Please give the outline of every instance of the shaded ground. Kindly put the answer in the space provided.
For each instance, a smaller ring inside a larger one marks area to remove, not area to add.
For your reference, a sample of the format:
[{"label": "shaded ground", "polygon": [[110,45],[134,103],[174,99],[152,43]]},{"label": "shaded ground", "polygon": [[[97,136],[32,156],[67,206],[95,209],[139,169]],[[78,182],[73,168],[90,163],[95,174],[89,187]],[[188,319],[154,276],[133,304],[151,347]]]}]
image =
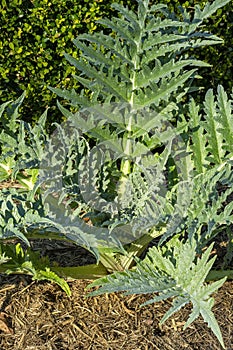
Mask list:
[{"label": "shaded ground", "polygon": [[[221,346],[201,318],[197,320],[187,329],[183,332],[182,327],[187,319],[190,310],[187,306],[176,314],[162,326],[159,326],[159,321],[170,306],[171,302],[156,303],[142,308],[138,306],[149,299],[151,295],[139,296],[135,295],[124,297],[121,293],[85,298],[85,287],[91,281],[75,281],[69,282],[73,295],[69,298],[58,286],[44,282],[31,282],[30,277],[20,276],[0,276],[0,350],[66,350],[83,350],[116,350],[120,349],[129,350],[220,350]],[[215,296],[215,305],[213,310],[219,323],[224,339],[227,350],[233,350],[233,281],[225,283]],[[80,261],[78,257],[82,256],[82,251],[71,252],[73,247],[66,247],[66,251],[62,251],[61,247],[57,247],[57,254],[64,258],[72,255],[73,264],[83,263],[85,259]]]}]

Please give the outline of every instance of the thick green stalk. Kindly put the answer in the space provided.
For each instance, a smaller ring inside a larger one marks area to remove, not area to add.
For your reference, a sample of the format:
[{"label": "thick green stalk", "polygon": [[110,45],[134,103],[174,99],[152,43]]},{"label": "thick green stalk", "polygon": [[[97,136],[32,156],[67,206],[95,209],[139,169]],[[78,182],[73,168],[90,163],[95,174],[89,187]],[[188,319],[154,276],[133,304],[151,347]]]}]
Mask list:
[{"label": "thick green stalk", "polygon": [[[56,273],[59,277],[63,278],[82,279],[88,279],[92,280],[95,279],[100,278],[108,274],[108,272],[106,268],[101,264],[89,264],[91,265],[69,267],[55,266],[49,266],[50,270]],[[11,271],[10,274],[22,274],[31,275],[31,274],[28,270],[24,269],[20,270],[18,269],[14,271],[15,267],[15,265],[11,263],[5,263],[1,265],[0,266],[0,273],[6,273],[7,271]]]},{"label": "thick green stalk", "polygon": [[231,269],[227,269],[229,270],[211,270],[207,276],[206,281],[209,282],[207,281],[219,280],[225,277],[227,277],[228,280],[232,280],[233,278],[233,270]]},{"label": "thick green stalk", "polygon": [[[134,103],[135,89],[137,88],[136,83],[136,75],[139,68],[138,59],[139,61],[139,53],[141,49],[141,43],[142,39],[141,36],[141,32],[137,41],[135,44],[137,47],[137,49],[132,58],[133,67],[132,71],[131,84],[131,93],[128,101],[129,105],[129,117],[128,124],[126,128],[126,135],[127,139],[126,144],[124,151],[125,156],[126,155],[127,159],[122,159],[121,163],[121,167],[120,169],[122,176],[120,180],[119,193],[121,195],[123,195],[125,191],[125,187],[127,180],[128,176],[131,172],[131,162],[129,158],[132,153],[132,146],[131,142],[132,132],[132,121],[135,110],[134,107]],[[145,24],[145,20],[146,16],[144,19]]]},{"label": "thick green stalk", "polygon": [[159,230],[155,229],[149,233],[144,235],[133,242],[129,244],[129,246],[124,248],[126,250],[125,254],[113,253],[114,252],[99,249],[100,253],[100,261],[110,274],[111,273],[117,271],[123,271],[132,267],[135,263],[135,257],[139,257],[147,248],[150,242],[154,239],[162,235],[166,231],[166,227]]},{"label": "thick green stalk", "polygon": [[149,233],[144,235],[133,242],[130,245],[126,255],[122,255],[120,258],[121,264],[124,270],[127,269],[131,268],[135,263],[135,257],[140,257],[140,256],[147,248],[150,242],[154,239],[162,235],[166,231],[166,227],[163,227],[163,228],[159,230],[155,229],[153,230]]},{"label": "thick green stalk", "polygon": [[107,269],[101,264],[90,264],[90,265],[66,267],[58,266],[51,266],[50,269],[61,277],[63,278],[82,279],[91,279],[89,280],[100,278],[107,275],[108,273]]}]

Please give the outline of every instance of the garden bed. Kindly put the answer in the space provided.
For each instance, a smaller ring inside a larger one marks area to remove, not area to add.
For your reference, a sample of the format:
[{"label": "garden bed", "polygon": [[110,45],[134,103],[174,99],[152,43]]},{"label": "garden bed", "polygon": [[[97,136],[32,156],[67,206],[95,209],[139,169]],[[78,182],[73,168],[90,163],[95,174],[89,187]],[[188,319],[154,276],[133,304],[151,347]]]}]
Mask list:
[{"label": "garden bed", "polygon": [[[86,292],[85,288],[91,281],[79,280],[69,282],[72,294],[70,298],[56,285],[45,282],[32,282],[29,276],[21,275],[9,276],[0,275],[1,288],[0,293],[0,328],[1,334],[0,349],[35,350],[96,349],[116,350],[120,349],[129,350],[147,350],[151,349],[162,350],[218,350],[222,348],[211,331],[200,317],[189,327],[185,331],[181,330],[191,310],[191,306],[183,308],[161,326],[159,322],[171,305],[171,300],[150,305],[140,308],[142,303],[150,299],[151,295],[140,296],[136,295],[124,297],[122,293],[114,293],[95,297],[85,298]],[[215,303],[213,310],[221,329],[227,350],[232,350],[233,344],[233,281],[229,281],[214,295]],[[93,262],[92,256],[83,249],[70,244],[56,242],[56,249],[50,249],[50,243],[46,241],[43,245],[43,254],[48,254],[51,260],[57,261],[64,265],[81,265]],[[37,241],[37,249],[41,243]]]}]

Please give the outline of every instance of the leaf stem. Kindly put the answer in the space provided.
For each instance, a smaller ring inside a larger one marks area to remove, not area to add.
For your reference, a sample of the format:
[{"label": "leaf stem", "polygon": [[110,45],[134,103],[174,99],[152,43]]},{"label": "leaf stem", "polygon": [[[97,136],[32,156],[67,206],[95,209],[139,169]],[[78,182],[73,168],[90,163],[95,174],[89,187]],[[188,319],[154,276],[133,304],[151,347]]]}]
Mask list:
[{"label": "leaf stem", "polygon": [[60,266],[51,266],[50,269],[61,277],[65,278],[80,279],[88,279],[92,280],[93,279],[97,279],[107,275],[108,273],[107,269],[101,264],[89,264],[91,265],[77,266],[71,266],[73,267],[68,266],[64,267]]},{"label": "leaf stem", "polygon": [[207,282],[210,281],[219,280],[225,277],[227,277],[228,280],[232,280],[233,278],[233,270],[231,269],[227,269],[229,270],[211,270],[207,276],[206,280]]}]

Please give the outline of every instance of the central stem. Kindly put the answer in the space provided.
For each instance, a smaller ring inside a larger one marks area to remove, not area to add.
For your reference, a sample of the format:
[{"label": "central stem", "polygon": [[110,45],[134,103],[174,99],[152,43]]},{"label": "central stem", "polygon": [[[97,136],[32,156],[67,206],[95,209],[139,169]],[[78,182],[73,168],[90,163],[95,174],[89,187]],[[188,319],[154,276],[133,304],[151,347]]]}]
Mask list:
[{"label": "central stem", "polygon": [[[129,106],[127,106],[127,108],[129,107],[129,114],[128,123],[126,126],[126,130],[125,134],[126,138],[126,142],[124,150],[124,157],[121,162],[121,166],[120,170],[122,175],[120,180],[119,193],[120,196],[123,196],[125,192],[127,179],[128,179],[128,176],[131,172],[131,163],[130,156],[132,153],[132,129],[133,115],[135,111],[134,108],[134,97],[136,85],[136,74],[138,67],[138,60],[137,53],[134,56],[132,60],[134,68],[133,67],[133,72],[131,80],[131,93],[129,101]],[[139,52],[138,51],[140,47],[140,38],[139,40],[136,44],[137,48],[136,52]]]}]

